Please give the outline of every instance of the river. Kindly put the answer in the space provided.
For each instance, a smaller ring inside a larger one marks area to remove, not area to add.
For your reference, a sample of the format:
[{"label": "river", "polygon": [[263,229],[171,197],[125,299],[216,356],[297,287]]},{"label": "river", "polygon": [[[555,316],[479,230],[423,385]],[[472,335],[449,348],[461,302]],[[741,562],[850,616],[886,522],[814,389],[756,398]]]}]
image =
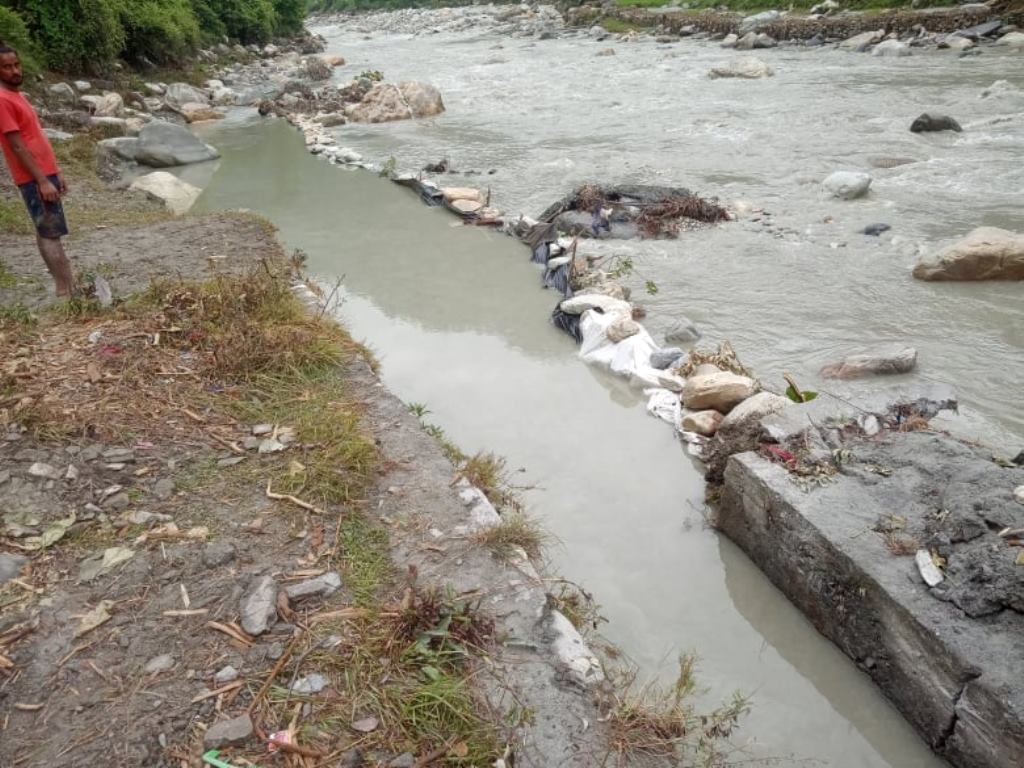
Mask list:
[{"label": "river", "polygon": [[[823,385],[815,375],[821,364],[860,345],[901,340],[919,348],[919,377],[952,382],[960,392],[963,412],[949,426],[1010,450],[1024,433],[1019,383],[1024,377],[1024,304],[1018,284],[923,284],[908,275],[919,251],[983,223],[1024,230],[1024,136],[1019,129],[1024,106],[981,100],[978,92],[998,78],[1024,83],[1024,57],[983,56],[962,60],[942,51],[888,61],[831,50],[759,52],[779,73],[773,79],[750,82],[709,81],[705,71],[730,55],[709,43],[615,45],[617,56],[595,57],[608,44],[573,38],[539,42],[482,35],[365,35],[354,29],[325,28],[331,49],[350,61],[336,77],[379,68],[393,81],[424,78],[441,88],[449,111],[436,120],[338,128],[338,141],[380,162],[392,155],[403,170],[448,156],[457,168],[497,172],[464,180],[490,186],[499,208],[535,214],[580,181],[676,183],[727,201],[745,199],[772,214],[685,234],[678,240],[614,245],[636,263],[635,294],[652,278],[660,291],[643,299],[654,336],[680,313],[694,319],[710,341],[730,338],[746,364],[775,384],[786,370],[806,384],[848,394],[863,385]],[[306,153],[300,135],[282,121],[263,121],[249,112],[200,130],[224,155],[198,207],[255,209],[279,225],[284,243],[308,253],[310,270],[328,285],[343,279],[339,317],[380,357],[384,383],[404,401],[421,403],[464,451],[490,450],[505,456],[533,511],[560,542],[550,552],[553,569],[593,590],[609,622],[602,631],[648,674],[670,674],[679,651],[697,651],[708,702],[741,690],[752,694],[753,707],[738,740],[751,755],[783,757],[842,768],[930,768],[942,766],[871,682],[815,630],[732,544],[704,526],[702,477],[668,427],[644,414],[640,394],[576,360],[573,343],[546,322],[556,297],[542,290],[525,248],[499,233],[455,226],[451,217],[370,173],[336,168]],[[878,171],[868,200],[831,201],[820,191],[820,179],[834,169],[864,169],[872,156],[913,157],[918,163]],[[926,110],[949,112],[965,123],[965,133],[916,136],[906,130],[913,117]],[[856,231],[878,221],[894,227],[880,239]]]}]

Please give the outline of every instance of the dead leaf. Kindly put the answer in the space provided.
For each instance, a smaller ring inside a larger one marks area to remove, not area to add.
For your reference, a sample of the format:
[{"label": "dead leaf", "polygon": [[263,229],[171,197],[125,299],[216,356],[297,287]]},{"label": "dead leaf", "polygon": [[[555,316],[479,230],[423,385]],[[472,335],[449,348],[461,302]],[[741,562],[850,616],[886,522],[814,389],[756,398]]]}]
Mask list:
[{"label": "dead leaf", "polygon": [[469,751],[468,745],[464,742],[460,741],[451,748],[450,753],[453,756],[459,758],[464,758],[468,755]]},{"label": "dead leaf", "polygon": [[91,383],[98,383],[103,378],[98,366],[93,362],[87,363],[86,372],[88,378]]},{"label": "dead leaf", "polygon": [[97,606],[83,616],[74,637],[79,637],[95,629],[103,624],[111,618],[110,608],[114,606],[114,602],[109,600],[102,600]]},{"label": "dead leaf", "polygon": [[40,536],[27,537],[24,542],[23,548],[29,550],[46,549],[59,541],[63,538],[67,531],[76,520],[76,515],[73,511],[69,517],[57,521],[46,528]]},{"label": "dead leaf", "polygon": [[280,590],[277,595],[276,608],[281,617],[285,619],[287,622],[294,623],[296,617],[294,612],[291,608],[289,598],[287,594],[284,590]]},{"label": "dead leaf", "polygon": [[350,726],[355,730],[362,733],[370,733],[377,729],[379,725],[379,720],[372,716],[355,721]]},{"label": "dead leaf", "polygon": [[1024,550],[1021,550],[1016,557],[1015,564],[1019,566],[1024,566]]}]

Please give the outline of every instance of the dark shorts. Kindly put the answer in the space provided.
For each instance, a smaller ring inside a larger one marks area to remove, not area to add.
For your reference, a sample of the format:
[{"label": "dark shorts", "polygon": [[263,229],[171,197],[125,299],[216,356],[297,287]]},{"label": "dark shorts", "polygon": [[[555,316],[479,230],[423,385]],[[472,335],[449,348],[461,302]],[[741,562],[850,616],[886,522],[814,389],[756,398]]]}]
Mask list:
[{"label": "dark shorts", "polygon": [[[46,239],[56,239],[68,235],[68,229],[61,201],[54,203],[46,203],[39,194],[39,185],[34,181],[19,186],[27,208],[39,236]],[[59,177],[52,175],[47,178],[55,187],[60,188]]]}]

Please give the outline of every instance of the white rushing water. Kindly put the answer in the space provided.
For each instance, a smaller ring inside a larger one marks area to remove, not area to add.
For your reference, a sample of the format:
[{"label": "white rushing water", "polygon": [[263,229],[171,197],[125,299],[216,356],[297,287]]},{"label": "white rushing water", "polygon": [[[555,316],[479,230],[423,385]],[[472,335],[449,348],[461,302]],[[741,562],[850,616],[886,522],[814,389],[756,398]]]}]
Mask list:
[{"label": "white rushing water", "polygon": [[[815,388],[820,364],[858,345],[898,339],[919,347],[921,376],[955,383],[965,408],[954,427],[1009,446],[1024,432],[1019,383],[1024,376],[1024,305],[1019,284],[928,285],[909,279],[917,251],[984,223],[1023,229],[1024,149],[1019,105],[983,102],[977,94],[996,78],[1024,81],[1023,58],[984,56],[964,61],[938,52],[892,62],[825,50],[759,52],[779,73],[772,81],[708,81],[705,70],[729,55],[708,43],[614,45],[617,57],[594,57],[603,44],[577,39],[536,42],[479,35],[389,36],[326,28],[331,50],[347,57],[340,80],[366,69],[383,69],[389,80],[424,79],[441,87],[449,111],[435,120],[338,129],[339,142],[379,161],[395,155],[399,168],[416,168],[447,155],[456,167],[497,173],[451,180],[490,186],[497,206],[534,214],[582,181],[680,184],[727,201],[743,197],[772,212],[773,229],[748,219],[665,241],[614,245],[637,262],[636,285],[653,278],[661,291],[645,300],[654,334],[681,313],[697,321],[710,341],[730,337],[743,359],[767,380],[789,370]],[[573,343],[546,322],[556,297],[542,290],[526,249],[501,234],[459,227],[442,211],[424,208],[411,194],[365,172],[340,170],[306,154],[299,134],[283,123],[244,116],[202,129],[225,156],[200,204],[205,209],[248,207],[265,214],[279,226],[284,243],[307,251],[312,271],[328,283],[344,278],[343,320],[382,360],[384,381],[402,400],[427,404],[435,421],[466,451],[492,450],[508,458],[534,512],[562,543],[551,552],[553,569],[593,590],[609,623],[603,631],[648,673],[671,674],[678,652],[696,650],[709,702],[741,689],[753,695],[754,708],[738,739],[753,756],[780,756],[846,768],[931,768],[941,765],[864,675],[812,627],[732,544],[703,526],[703,481],[668,427],[644,415],[638,393],[576,361]],[[818,182],[832,170],[865,168],[869,156],[911,157],[919,163],[877,171],[870,199],[847,203],[825,199]],[[966,124],[964,134],[915,136],[906,131],[911,119],[925,109],[949,112]],[[856,230],[881,220],[894,226],[888,237],[867,239]]]}]

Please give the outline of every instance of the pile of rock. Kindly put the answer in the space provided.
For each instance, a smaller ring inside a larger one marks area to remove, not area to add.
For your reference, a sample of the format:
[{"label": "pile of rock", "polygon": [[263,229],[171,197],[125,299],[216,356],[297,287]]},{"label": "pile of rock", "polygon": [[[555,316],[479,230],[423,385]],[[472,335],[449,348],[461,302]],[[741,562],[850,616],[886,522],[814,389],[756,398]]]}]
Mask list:
[{"label": "pile of rock", "polygon": [[561,35],[565,28],[565,19],[554,5],[479,5],[433,9],[420,9],[414,8],[370,13],[358,16],[343,14],[316,17],[316,24],[330,24],[366,35],[377,33],[421,35],[453,34],[470,31],[479,31],[515,37],[549,39]]}]

